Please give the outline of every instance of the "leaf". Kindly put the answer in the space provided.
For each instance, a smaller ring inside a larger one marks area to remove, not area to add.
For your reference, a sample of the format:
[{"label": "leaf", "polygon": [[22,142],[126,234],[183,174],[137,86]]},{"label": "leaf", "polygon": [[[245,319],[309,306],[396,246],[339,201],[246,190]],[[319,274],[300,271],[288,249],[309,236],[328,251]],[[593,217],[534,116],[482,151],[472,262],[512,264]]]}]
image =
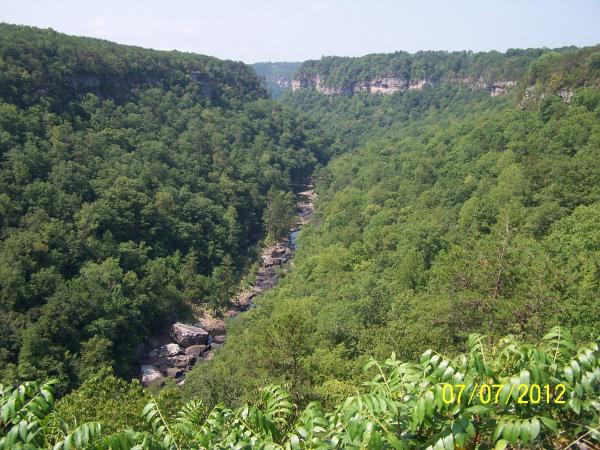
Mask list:
[{"label": "leaf", "polygon": [[482,405],[475,405],[466,409],[465,412],[468,412],[479,415],[483,415],[487,414],[490,410],[490,408]]},{"label": "leaf", "polygon": [[415,421],[418,427],[423,421],[425,416],[425,402],[424,398],[420,398],[417,402],[417,403],[414,409],[414,414],[413,416]]},{"label": "leaf", "polygon": [[539,420],[535,417],[531,419],[530,424],[530,433],[531,439],[532,441],[536,439],[539,434],[540,430],[540,424]]},{"label": "leaf", "polygon": [[581,370],[579,365],[577,361],[576,360],[572,360],[571,362],[571,366],[573,374],[574,379],[579,380],[581,375]]},{"label": "leaf", "polygon": [[569,366],[565,366],[564,370],[565,378],[568,382],[573,382],[574,376],[572,368]]},{"label": "leaf", "polygon": [[579,415],[581,411],[581,400],[578,398],[571,398],[569,401],[569,405],[574,412]]},{"label": "leaf", "polygon": [[454,439],[452,434],[450,434],[443,438],[444,448],[446,450],[454,450]]},{"label": "leaf", "polygon": [[508,440],[512,444],[516,443],[518,439],[520,432],[520,424],[518,420],[513,422],[509,422],[505,427],[502,434],[504,438]]},{"label": "leaf", "polygon": [[527,420],[523,420],[520,425],[519,439],[525,444],[529,443],[530,437],[530,422]]},{"label": "leaf", "polygon": [[424,366],[426,366],[429,362],[433,353],[434,352],[430,349],[429,349],[422,354],[420,358],[420,364]]},{"label": "leaf", "polygon": [[508,445],[508,441],[504,439],[500,439],[502,440],[497,441],[495,446],[494,449],[495,450],[504,450],[506,449]]},{"label": "leaf", "polygon": [[554,420],[544,416],[540,416],[539,418],[540,420],[544,425],[555,433],[558,431],[557,422]]},{"label": "leaf", "polygon": [[390,433],[389,433],[385,435],[385,438],[388,444],[390,444],[394,449],[399,450],[403,450],[407,448],[402,442],[401,440],[397,438],[394,434]]},{"label": "leaf", "polygon": [[493,433],[492,438],[495,441],[501,436],[504,429],[506,425],[506,422],[502,421],[498,421],[498,422]]}]

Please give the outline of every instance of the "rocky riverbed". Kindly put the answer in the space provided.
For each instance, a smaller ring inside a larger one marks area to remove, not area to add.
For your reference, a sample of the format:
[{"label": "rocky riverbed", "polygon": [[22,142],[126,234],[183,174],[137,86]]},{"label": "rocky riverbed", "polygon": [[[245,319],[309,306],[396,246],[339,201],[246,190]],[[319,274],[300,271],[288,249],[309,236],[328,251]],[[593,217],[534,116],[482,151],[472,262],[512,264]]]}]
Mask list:
[{"label": "rocky riverbed", "polygon": [[237,293],[229,308],[221,318],[206,311],[199,313],[196,324],[172,323],[169,335],[155,339],[155,346],[141,358],[141,383],[146,386],[163,383],[167,378],[175,378],[180,385],[185,382],[185,375],[197,362],[210,360],[216,351],[226,343],[227,319],[235,316],[251,307],[256,297],[276,286],[281,268],[292,259],[296,245],[296,236],[302,226],[310,222],[314,213],[315,194],[311,186],[307,186],[308,189],[298,194],[298,218],[287,237],[261,251],[261,264],[253,284],[249,287]]}]

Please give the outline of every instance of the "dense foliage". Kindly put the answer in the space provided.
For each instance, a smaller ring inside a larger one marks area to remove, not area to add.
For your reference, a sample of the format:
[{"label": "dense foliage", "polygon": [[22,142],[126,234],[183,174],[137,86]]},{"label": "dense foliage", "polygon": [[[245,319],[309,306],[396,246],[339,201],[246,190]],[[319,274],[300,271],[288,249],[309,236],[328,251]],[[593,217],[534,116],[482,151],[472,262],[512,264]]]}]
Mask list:
[{"label": "dense foliage", "polygon": [[242,63],[220,60],[216,58],[189,53],[157,51],[122,45],[103,40],[70,36],[47,29],[0,24],[0,97],[6,102],[22,107],[34,106],[42,100],[42,105],[47,105],[55,112],[61,112],[73,101],[77,103],[80,95],[91,92],[103,99],[127,100],[132,89],[154,86],[168,90],[190,88],[190,81],[194,81],[196,89],[216,102],[253,100],[264,97],[264,90],[250,68]]},{"label": "dense foliage", "polygon": [[[536,109],[519,110],[516,97],[492,97],[442,87],[452,102],[429,103],[431,92],[399,94],[370,102],[375,108],[355,109],[335,106],[363,103],[364,98],[327,97],[316,93],[304,94],[295,104],[323,108],[322,118],[332,109],[330,129],[342,130],[347,122],[365,125],[356,139],[367,143],[334,159],[316,175],[319,199],[315,224],[302,232],[293,270],[276,290],[259,299],[260,305],[232,325],[226,346],[209,366],[193,371],[185,384],[190,396],[200,393],[206,402],[250,400],[257,388],[269,383],[287,383],[295,399],[302,402],[318,398],[330,405],[345,397],[356,385],[366,356],[382,358],[394,351],[401,359],[415,358],[426,345],[453,354],[465,349],[469,333],[483,333],[497,338],[508,332],[536,341],[555,324],[567,325],[578,339],[597,339],[600,322],[600,286],[598,282],[600,221],[600,169],[596,162],[600,148],[600,94],[597,89],[579,88],[569,102],[539,102]],[[384,129],[370,115],[379,108],[405,104],[410,98],[419,112]]]},{"label": "dense foliage", "polygon": [[[510,49],[504,53],[495,51],[474,53],[470,51],[451,52],[443,51],[422,51],[412,54],[403,51],[387,54],[372,54],[360,57],[344,57],[332,56],[303,62],[294,77],[298,79],[305,79],[319,75],[324,85],[334,87],[345,87],[360,81],[373,79],[379,77],[397,77],[407,80],[427,79],[431,82],[466,79],[490,82],[505,80],[518,80],[527,70],[531,62],[549,50],[541,49]],[[556,51],[564,51],[571,48],[563,48]]]},{"label": "dense foliage", "polygon": [[[51,377],[59,379],[61,391],[104,368],[113,368],[118,375],[135,376],[136,351],[147,336],[161,332],[173,319],[186,315],[186,304],[199,304],[217,308],[226,305],[245,266],[253,260],[255,243],[268,232],[281,232],[280,219],[293,210],[292,189],[309,174],[327,146],[314,125],[266,99],[255,75],[245,66],[202,57],[141,50],[91,39],[75,38],[49,31],[1,25],[0,38],[0,172],[0,378],[10,381]],[[215,82],[211,96],[186,70],[203,66]],[[97,90],[80,86],[82,93],[63,84],[77,76],[97,77],[102,81]],[[138,86],[137,70],[142,67],[158,79],[152,86]],[[127,96],[109,98],[105,86],[127,86]],[[273,217],[265,213],[273,203],[285,214]]]},{"label": "dense foliage", "polygon": [[[418,363],[402,363],[393,356],[383,364],[371,359],[365,367],[372,375],[372,380],[363,384],[366,392],[354,394],[329,411],[324,411],[318,403],[311,403],[302,410],[293,404],[290,394],[279,386],[264,388],[255,403],[232,409],[219,405],[209,410],[198,400],[189,401],[176,415],[169,415],[156,399],[151,399],[140,413],[150,425],[149,431],[132,431],[123,427],[112,434],[107,433],[101,422],[87,422],[74,426],[57,412],[52,412],[53,399],[51,386],[28,383],[13,391],[0,389],[0,448],[109,449],[216,449],[239,448],[290,449],[314,448],[403,449],[506,448],[508,444],[531,447],[555,448],[591,442],[599,438],[600,400],[600,352],[597,342],[577,348],[568,333],[558,327],[544,337],[544,343],[538,347],[520,343],[510,335],[492,346],[485,345],[486,336],[470,335],[468,352],[451,359],[430,350],[422,354]],[[463,386],[465,393],[459,398],[447,386]],[[538,398],[536,388],[540,386],[549,387]],[[122,412],[113,404],[115,417],[123,417]],[[495,386],[494,394],[478,386]],[[89,401],[98,400],[88,392]]]},{"label": "dense foliage", "polygon": [[600,45],[560,52],[554,51],[545,53],[534,61],[530,66],[527,72],[527,85],[532,86],[541,86],[546,93],[555,93],[561,88],[574,88],[588,86],[600,87]]},{"label": "dense foliage", "polygon": [[[384,136],[397,126],[402,126],[414,122],[416,127],[422,118],[434,111],[438,113],[451,113],[455,118],[497,107],[499,102],[511,103],[508,98],[492,99],[487,92],[470,88],[459,84],[447,84],[439,86],[427,86],[421,91],[412,91],[391,95],[356,94],[352,96],[333,96],[323,95],[315,90],[302,90],[294,93],[288,92],[281,97],[281,102],[307,114],[319,123],[326,123],[336,140],[330,151],[334,153],[345,153],[378,137]],[[464,108],[466,103],[470,104],[468,108]]]},{"label": "dense foliage", "polygon": [[[147,51],[90,39],[69,38],[52,31],[0,26],[0,240],[0,377],[12,386],[24,379],[58,379],[58,393],[83,383],[53,407],[53,385],[30,383],[0,393],[0,446],[28,444],[33,448],[421,448],[557,447],[599,439],[600,219],[600,69],[598,48],[469,53],[421,52],[304,62],[298,76],[321,74],[330,85],[390,74],[441,81],[420,91],[383,96],[325,96],[309,90],[283,96],[279,105],[267,100],[256,76],[246,66],[194,55]],[[293,214],[293,190],[312,172],[319,198],[315,220],[302,230],[292,270],[248,312],[230,322],[225,348],[187,374],[183,390],[169,385],[154,399],[138,385],[113,376],[131,377],[138,345],[196,303],[216,309],[227,304],[260,239],[270,243],[287,230]],[[497,402],[474,401],[445,404],[442,384],[500,385]],[[455,80],[465,78],[484,81],[519,80],[519,89],[499,98]],[[521,404],[511,387],[547,385],[547,401]],[[559,386],[565,386],[565,403],[557,403]],[[365,365],[371,381],[362,385]]]}]

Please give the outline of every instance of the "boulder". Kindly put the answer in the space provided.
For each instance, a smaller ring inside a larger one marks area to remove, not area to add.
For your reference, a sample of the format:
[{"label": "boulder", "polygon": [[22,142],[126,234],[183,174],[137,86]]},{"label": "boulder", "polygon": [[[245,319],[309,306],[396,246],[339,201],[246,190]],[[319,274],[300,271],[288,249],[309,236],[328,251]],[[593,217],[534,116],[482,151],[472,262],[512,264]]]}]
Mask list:
[{"label": "boulder", "polygon": [[226,311],[224,315],[229,318],[237,316],[239,313],[239,311],[234,309],[230,309]]},{"label": "boulder", "polygon": [[181,368],[167,368],[167,376],[171,378],[179,378],[184,375],[184,370]]},{"label": "boulder", "polygon": [[203,344],[204,345],[208,344],[208,339],[209,333],[202,328],[180,323],[174,323],[171,328],[171,336],[176,343],[182,346],[186,347]]},{"label": "boulder", "polygon": [[192,355],[179,355],[173,357],[167,358],[169,367],[182,368],[186,368],[194,365],[196,361],[196,357]]},{"label": "boulder", "polygon": [[158,356],[161,357],[168,357],[175,356],[179,354],[183,353],[183,350],[178,344],[174,343],[170,343],[168,344],[163,346],[157,349],[158,351]]},{"label": "boulder", "polygon": [[273,258],[269,255],[262,255],[261,258],[262,258],[262,262],[264,267],[269,267],[273,265],[274,263]]},{"label": "boulder", "polygon": [[272,257],[273,265],[278,266],[283,264],[286,260],[286,258],[284,257],[274,257],[273,259]]},{"label": "boulder", "polygon": [[213,340],[213,344],[222,344],[224,343],[226,339],[226,335],[222,334],[224,335],[218,335],[214,336]]},{"label": "boulder", "polygon": [[219,317],[216,317],[206,314],[199,318],[199,322],[195,325],[211,333],[220,332],[225,332],[226,326],[224,319]]},{"label": "boulder", "polygon": [[[250,304],[252,300],[256,295],[256,292],[252,291],[245,291],[238,295],[238,303],[243,304]],[[216,329],[213,331],[225,331],[225,327],[221,330],[216,330]]]},{"label": "boulder", "polygon": [[271,249],[270,256],[275,257],[279,257],[283,256],[286,252],[287,248],[282,244],[278,244]]},{"label": "boulder", "polygon": [[161,358],[155,361],[154,364],[162,373],[166,373],[168,368],[170,368],[174,367],[175,362],[174,357],[164,357],[166,358]]},{"label": "boulder", "polygon": [[197,359],[195,356],[191,355],[182,355],[178,357],[177,358],[175,365],[177,367],[186,367],[184,368],[190,367],[194,365]]},{"label": "boulder", "polygon": [[162,378],[162,373],[155,366],[149,365],[141,365],[141,372],[142,376],[141,381],[142,385],[147,386],[151,384],[156,382]]},{"label": "boulder", "polygon": [[186,347],[185,353],[186,355],[190,355],[195,357],[197,358],[199,357],[203,354],[207,347],[206,345],[194,345],[187,348]]}]

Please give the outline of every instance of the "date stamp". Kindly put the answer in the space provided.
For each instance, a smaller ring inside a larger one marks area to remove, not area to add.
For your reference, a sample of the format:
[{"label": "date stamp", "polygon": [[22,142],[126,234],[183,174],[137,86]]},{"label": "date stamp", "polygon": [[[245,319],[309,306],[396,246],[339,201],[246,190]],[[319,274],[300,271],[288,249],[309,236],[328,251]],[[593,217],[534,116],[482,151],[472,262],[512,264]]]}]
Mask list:
[{"label": "date stamp", "polygon": [[467,398],[467,405],[480,404],[502,404],[507,405],[511,402],[518,404],[539,404],[541,403],[561,405],[566,403],[565,396],[566,388],[564,384],[551,385],[547,384],[543,385],[535,384],[476,384],[474,386],[463,384],[456,384],[442,383],[442,400],[444,404],[450,404],[461,403]]}]

